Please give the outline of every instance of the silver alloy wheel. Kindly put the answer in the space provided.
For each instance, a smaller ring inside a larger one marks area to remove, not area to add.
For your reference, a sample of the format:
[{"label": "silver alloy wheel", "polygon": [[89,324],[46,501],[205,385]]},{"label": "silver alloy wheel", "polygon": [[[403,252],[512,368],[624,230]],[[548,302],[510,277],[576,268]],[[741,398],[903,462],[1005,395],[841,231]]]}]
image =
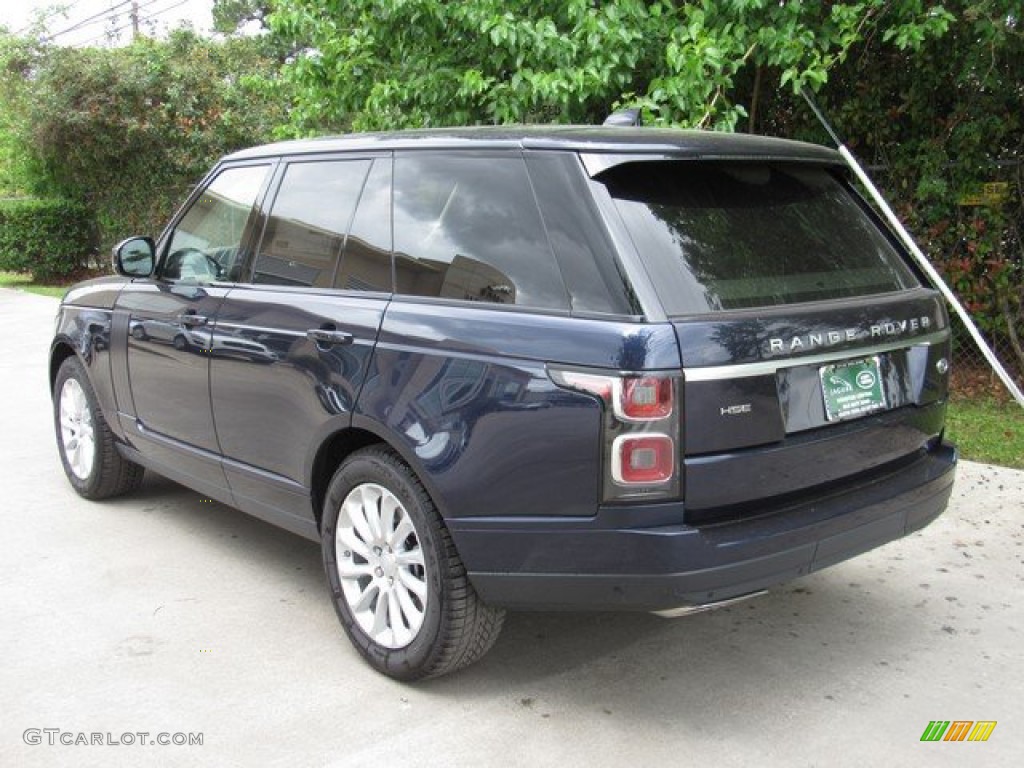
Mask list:
[{"label": "silver alloy wheel", "polygon": [[74,378],[68,378],[63,384],[60,395],[59,416],[62,443],[65,457],[72,472],[79,480],[86,480],[92,471],[96,449],[93,416],[85,392],[79,382]]},{"label": "silver alloy wheel", "polygon": [[399,499],[385,487],[372,483],[362,483],[351,490],[342,503],[337,523],[335,542],[337,570],[344,597],[358,625],[375,643],[390,649],[404,648],[413,642],[424,621],[428,598],[428,588],[425,561],[418,534],[408,513]]}]

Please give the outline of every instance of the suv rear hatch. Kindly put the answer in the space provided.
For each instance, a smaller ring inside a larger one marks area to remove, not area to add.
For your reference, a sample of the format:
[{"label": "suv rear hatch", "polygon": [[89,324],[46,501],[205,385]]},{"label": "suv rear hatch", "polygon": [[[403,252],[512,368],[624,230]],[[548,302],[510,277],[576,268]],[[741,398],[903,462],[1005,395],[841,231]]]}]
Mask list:
[{"label": "suv rear hatch", "polygon": [[894,240],[847,183],[839,167],[813,162],[634,160],[614,165],[598,174],[678,337],[684,369],[684,491],[689,522],[712,522],[768,512],[851,483],[863,483],[910,463],[939,442],[944,422],[949,346],[948,320],[939,294],[925,288]]}]

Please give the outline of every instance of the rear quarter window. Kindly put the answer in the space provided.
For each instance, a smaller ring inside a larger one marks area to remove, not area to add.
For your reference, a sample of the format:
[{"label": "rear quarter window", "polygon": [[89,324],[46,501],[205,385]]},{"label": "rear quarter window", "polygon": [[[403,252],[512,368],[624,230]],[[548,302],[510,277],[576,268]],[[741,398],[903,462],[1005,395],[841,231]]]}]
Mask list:
[{"label": "rear quarter window", "polygon": [[899,254],[842,181],[824,168],[797,164],[669,162],[632,162],[611,169],[598,177],[606,186],[649,273],[668,315],[679,315],[775,306],[903,291],[918,284]]},{"label": "rear quarter window", "polygon": [[394,173],[394,225],[396,292],[400,294],[560,310],[569,309],[568,295],[547,238],[522,155],[506,153],[489,156],[477,153],[412,152],[396,155]]}]

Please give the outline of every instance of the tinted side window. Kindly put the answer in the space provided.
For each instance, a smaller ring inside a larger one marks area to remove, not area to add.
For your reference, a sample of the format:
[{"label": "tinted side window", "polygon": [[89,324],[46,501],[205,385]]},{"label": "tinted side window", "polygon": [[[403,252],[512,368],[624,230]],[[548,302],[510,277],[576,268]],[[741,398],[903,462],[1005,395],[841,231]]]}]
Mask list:
[{"label": "tinted side window", "polygon": [[394,215],[396,291],[403,294],[568,310],[567,294],[544,231],[522,156],[488,156],[448,153],[413,153],[395,156]]},{"label": "tinted side window", "polygon": [[617,258],[592,199],[579,159],[575,154],[544,150],[527,153],[527,162],[548,236],[569,290],[573,312],[624,315],[642,315],[639,302]]},{"label": "tinted side window", "polygon": [[331,288],[334,284],[335,274],[358,199],[371,164],[371,160],[339,160],[333,161],[292,163],[287,168],[273,203],[256,259],[253,277],[254,283]]},{"label": "tinted side window", "polygon": [[391,159],[376,159],[364,187],[346,242],[340,269],[334,283],[338,289],[392,292],[391,250],[392,246],[391,217]]},{"label": "tinted side window", "polygon": [[237,280],[239,266],[244,255],[240,253],[241,239],[255,201],[264,182],[269,166],[249,166],[226,169],[217,175],[199,198],[194,201],[177,225],[172,235],[166,258],[161,267],[161,276],[167,279],[206,282],[217,280]]}]

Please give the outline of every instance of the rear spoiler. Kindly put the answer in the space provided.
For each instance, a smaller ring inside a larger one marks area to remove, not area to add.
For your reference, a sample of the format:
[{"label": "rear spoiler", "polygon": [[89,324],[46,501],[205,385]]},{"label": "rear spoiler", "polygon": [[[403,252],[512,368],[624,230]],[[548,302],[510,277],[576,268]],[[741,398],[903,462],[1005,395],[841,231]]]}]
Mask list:
[{"label": "rear spoiler", "polygon": [[596,179],[613,168],[630,163],[681,161],[741,162],[804,164],[841,169],[846,168],[840,153],[822,148],[824,152],[807,153],[721,152],[693,150],[681,150],[677,152],[653,152],[622,153],[581,152],[579,156],[589,177]]}]

